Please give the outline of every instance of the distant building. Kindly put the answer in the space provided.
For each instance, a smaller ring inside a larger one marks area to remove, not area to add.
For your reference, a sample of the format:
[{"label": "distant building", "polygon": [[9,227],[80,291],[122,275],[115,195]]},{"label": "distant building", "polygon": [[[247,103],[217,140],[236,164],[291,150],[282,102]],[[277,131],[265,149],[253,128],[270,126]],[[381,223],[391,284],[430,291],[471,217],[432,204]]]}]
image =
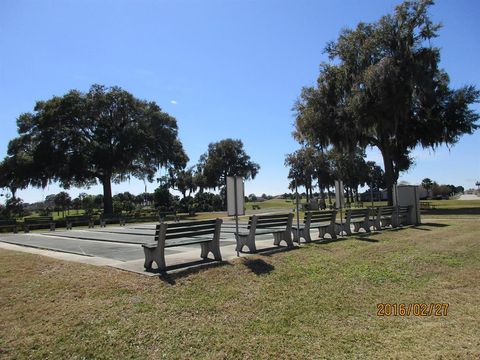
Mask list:
[{"label": "distant building", "polygon": [[367,202],[372,201],[372,197],[374,202],[375,201],[382,201],[387,200],[387,190],[383,190],[379,189],[381,190],[374,190],[373,192],[369,190],[365,191],[365,192],[360,194],[360,200],[363,202]]},{"label": "distant building", "polygon": [[[388,200],[387,190],[385,189],[383,189],[378,190],[374,190],[373,193],[373,201],[384,201]],[[427,190],[422,186],[420,185],[418,188],[420,192],[419,196],[421,200],[424,200],[432,197],[432,192]],[[365,192],[360,194],[360,198],[362,202],[365,202],[372,201],[372,193],[370,190],[365,191]]]}]

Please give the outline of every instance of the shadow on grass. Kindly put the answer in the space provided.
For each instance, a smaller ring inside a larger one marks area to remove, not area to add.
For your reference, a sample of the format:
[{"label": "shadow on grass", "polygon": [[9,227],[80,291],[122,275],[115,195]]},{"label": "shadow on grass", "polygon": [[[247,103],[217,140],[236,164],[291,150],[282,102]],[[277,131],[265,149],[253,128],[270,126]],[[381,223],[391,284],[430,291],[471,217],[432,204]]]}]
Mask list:
[{"label": "shadow on grass", "polygon": [[[419,226],[439,227],[446,227],[450,226],[449,224],[439,223],[423,223],[420,225]],[[414,227],[415,229],[415,226]]]},{"label": "shadow on grass", "polygon": [[287,246],[281,245],[279,246],[274,246],[265,248],[257,249],[257,253],[253,253],[242,251],[239,253],[246,254],[255,254],[257,255],[269,257],[277,253],[279,253],[289,251],[298,250],[299,248],[300,247],[296,246],[290,248]]},{"label": "shadow on grass", "polygon": [[354,239],[367,242],[373,243],[377,243],[380,241],[376,239],[369,238],[370,235],[364,235],[362,236],[358,236],[354,237]]},{"label": "shadow on grass", "polygon": [[204,259],[206,260],[201,260],[183,263],[170,266],[167,266],[166,270],[162,271],[157,269],[152,269],[151,272],[159,275],[158,278],[163,281],[171,285],[175,285],[177,280],[199,273],[208,269],[224,266],[234,266],[228,262],[224,261],[218,261],[211,259]]},{"label": "shadow on grass", "polygon": [[[425,227],[435,227],[439,228],[451,226],[447,224],[435,223],[422,223],[421,225],[411,226],[410,227],[411,229],[425,231],[431,231],[433,230]],[[395,230],[397,229],[393,229],[393,231]]]},{"label": "shadow on grass", "polygon": [[249,268],[254,274],[258,276],[268,274],[272,271],[274,270],[274,266],[268,263],[261,259],[244,259],[243,264]]},{"label": "shadow on grass", "polygon": [[443,208],[437,209],[429,209],[421,210],[421,214],[424,215],[480,215],[480,207],[474,207],[466,208],[468,207],[464,208],[456,208],[448,209],[450,208],[442,209]]},{"label": "shadow on grass", "polygon": [[380,241],[378,240],[369,238],[373,235],[380,233],[376,231],[372,231],[369,233],[365,232],[355,233],[351,235],[341,235],[343,236],[338,235],[337,238],[324,238],[313,240],[311,243],[320,245],[325,244],[348,240],[357,240],[375,243]]}]

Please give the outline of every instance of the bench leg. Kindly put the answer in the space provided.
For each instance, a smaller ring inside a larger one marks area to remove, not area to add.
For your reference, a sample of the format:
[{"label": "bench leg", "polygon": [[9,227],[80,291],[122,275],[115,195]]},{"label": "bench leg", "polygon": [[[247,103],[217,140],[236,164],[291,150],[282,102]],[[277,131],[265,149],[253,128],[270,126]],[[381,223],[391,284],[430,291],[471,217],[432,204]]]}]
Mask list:
[{"label": "bench leg", "polygon": [[29,233],[30,230],[29,225],[24,225],[24,233]]},{"label": "bench leg", "polygon": [[66,230],[71,230],[72,228],[72,223],[71,222],[67,222],[66,225]]},{"label": "bench leg", "polygon": [[94,228],[94,221],[93,220],[89,220],[88,228]]},{"label": "bench leg", "polygon": [[382,226],[385,227],[389,227],[389,226],[393,227],[393,222],[395,221],[391,218],[387,219],[384,219],[382,222]]},{"label": "bench leg", "polygon": [[326,234],[328,233],[331,237],[333,239],[337,239],[337,230],[335,225],[329,225],[327,226],[319,227],[319,237],[324,239]]},{"label": "bench leg", "polygon": [[100,222],[100,227],[106,227],[106,221],[101,219]]},{"label": "bench leg", "polygon": [[[356,222],[352,225],[354,225],[354,232],[359,232],[359,231],[361,227],[360,223]],[[349,235],[351,235],[350,233]]]},{"label": "bench leg", "polygon": [[293,241],[299,243],[300,243],[300,238],[303,237],[303,229],[292,229],[293,235]]},{"label": "bench leg", "polygon": [[164,252],[164,248],[158,246],[154,249],[144,248],[145,260],[144,266],[147,271],[152,269],[152,265],[154,261],[157,265],[159,270],[165,270],[166,266]]},{"label": "bench leg", "polygon": [[287,232],[275,232],[277,233],[273,233],[274,239],[274,245],[279,246],[280,246],[281,241],[284,240],[287,244],[288,247],[293,247],[293,243],[291,238],[291,234],[287,234]]},{"label": "bench leg", "polygon": [[308,243],[312,241],[310,234],[310,233],[307,228],[298,229],[298,234],[296,229],[294,229],[292,230],[293,234],[293,241],[299,243],[300,243],[300,238],[304,238],[306,243]]},{"label": "bench leg", "polygon": [[249,235],[237,235],[237,242],[236,251],[241,252],[244,246],[247,246],[250,252],[250,253],[254,253],[258,250],[256,250],[255,239]]},{"label": "bench leg", "polygon": [[308,243],[312,242],[311,236],[310,233],[310,229],[308,228],[304,228],[300,230],[301,232],[301,236],[304,237],[306,243]]},{"label": "bench leg", "polygon": [[55,223],[51,223],[50,226],[50,231],[55,231]]},{"label": "bench leg", "polygon": [[[351,229],[350,224],[344,223],[343,226],[342,230],[348,235],[353,235],[352,228]],[[353,231],[357,231],[356,228],[356,223],[353,223]]]},{"label": "bench leg", "polygon": [[208,255],[210,251],[213,255],[215,260],[220,261],[222,260],[220,249],[219,245],[215,245],[213,241],[211,242],[205,243],[201,243],[201,257],[204,259],[208,258]]},{"label": "bench leg", "polygon": [[327,229],[327,231],[331,236],[332,239],[337,239],[337,234],[335,224],[330,224]]},{"label": "bench leg", "polygon": [[325,237],[326,232],[327,233],[326,229],[327,231],[326,227],[320,227],[318,228],[319,232],[319,238],[323,238],[322,239]]},{"label": "bench leg", "polygon": [[358,223],[361,224],[360,227],[361,229],[362,227],[365,231],[365,232],[369,233],[371,232],[370,227],[370,221],[367,220],[362,223]]}]

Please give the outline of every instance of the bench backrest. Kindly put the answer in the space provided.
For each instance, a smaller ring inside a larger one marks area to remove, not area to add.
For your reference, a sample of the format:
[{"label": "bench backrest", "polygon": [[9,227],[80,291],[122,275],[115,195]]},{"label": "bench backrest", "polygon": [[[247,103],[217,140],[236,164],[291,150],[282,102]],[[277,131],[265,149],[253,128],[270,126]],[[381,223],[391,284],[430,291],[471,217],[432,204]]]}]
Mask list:
[{"label": "bench backrest", "polygon": [[398,209],[398,214],[400,215],[404,215],[409,213],[411,209],[411,206],[399,206]]},{"label": "bench backrest", "polygon": [[380,215],[383,216],[392,216],[396,211],[396,207],[394,206],[382,206],[384,207],[380,207]]},{"label": "bench backrest", "polygon": [[179,238],[186,237],[193,237],[214,234],[217,229],[219,230],[219,225],[223,221],[220,219],[213,219],[211,220],[193,221],[189,222],[169,223],[164,223],[156,225],[155,240],[157,241],[163,237],[166,240]]},{"label": "bench backrest", "polygon": [[89,221],[90,219],[90,217],[89,216],[79,215],[68,215],[64,218],[68,221]]},{"label": "bench backrest", "polygon": [[347,222],[353,220],[368,220],[369,215],[371,211],[367,208],[364,209],[348,209],[345,214],[345,218]]},{"label": "bench backrest", "polygon": [[335,210],[330,210],[328,211],[314,211],[306,212],[304,216],[304,222],[306,226],[310,226],[310,224],[314,223],[318,223],[327,222],[334,223],[335,221],[337,211]]},{"label": "bench backrest", "polygon": [[157,221],[159,220],[159,216],[157,215],[141,215],[135,214],[137,215],[130,215],[124,216],[122,217],[126,220],[137,220],[135,219],[142,220]]},{"label": "bench backrest", "polygon": [[396,207],[394,206],[382,206],[378,207],[369,207],[370,211],[370,216],[380,219],[381,217],[390,216],[390,217],[394,215],[396,211]]},{"label": "bench backrest", "polygon": [[122,217],[121,215],[113,214],[102,214],[101,217],[101,219],[118,219]]},{"label": "bench backrest", "polygon": [[16,219],[0,219],[0,226],[15,225],[17,225]]},{"label": "bench backrest", "polygon": [[157,213],[157,216],[161,219],[159,220],[163,221],[168,217],[173,218],[171,217],[176,218],[177,214],[177,212],[175,211],[161,211]]},{"label": "bench backrest", "polygon": [[253,224],[257,228],[273,228],[286,227],[291,221],[291,214],[278,214],[274,215],[261,215],[257,216],[257,215],[250,216],[248,224],[248,229],[252,228]]},{"label": "bench backrest", "polygon": [[53,217],[49,216],[39,216],[35,217],[28,217],[24,218],[24,222],[28,224],[32,224],[47,223],[47,222],[49,223],[53,222]]}]

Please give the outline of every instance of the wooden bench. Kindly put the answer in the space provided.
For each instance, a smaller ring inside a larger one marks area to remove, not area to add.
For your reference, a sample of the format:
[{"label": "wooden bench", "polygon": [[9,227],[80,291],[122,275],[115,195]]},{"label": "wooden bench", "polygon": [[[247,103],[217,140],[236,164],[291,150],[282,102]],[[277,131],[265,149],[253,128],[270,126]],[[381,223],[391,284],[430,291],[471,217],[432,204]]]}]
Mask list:
[{"label": "wooden bench", "polygon": [[392,227],[400,227],[404,225],[410,225],[410,219],[412,208],[412,206],[398,206],[396,210],[397,212],[393,222],[392,223]]},{"label": "wooden bench", "polygon": [[424,210],[435,209],[435,204],[434,206],[431,202],[425,201],[420,201],[420,210]]},{"label": "wooden bench", "polygon": [[88,225],[88,228],[94,228],[94,222],[93,218],[88,216],[82,215],[68,215],[65,217],[66,223],[66,228],[67,230],[71,230],[75,224],[86,225]]},{"label": "wooden bench", "polygon": [[160,222],[164,222],[165,221],[169,218],[173,220],[174,222],[178,222],[179,220],[178,216],[176,211],[167,211],[165,212],[159,212],[158,215]]},{"label": "wooden bench", "polygon": [[125,218],[122,216],[113,214],[109,214],[107,215],[102,215],[100,218],[100,227],[106,227],[106,223],[111,224],[117,223],[121,226],[125,226]]},{"label": "wooden bench", "polygon": [[256,215],[250,216],[247,229],[249,231],[239,231],[236,237],[237,241],[236,251],[242,251],[243,247],[247,246],[250,252],[256,252],[255,237],[256,235],[269,234],[273,234],[274,238],[274,245],[279,246],[282,240],[286,242],[288,247],[293,247],[291,232],[292,229],[293,213],[287,214],[265,215]]},{"label": "wooden bench", "polygon": [[355,232],[359,232],[359,230],[363,228],[366,232],[370,232],[370,227],[371,223],[369,217],[371,211],[367,208],[363,209],[348,209],[345,214],[345,223],[341,224],[336,223],[339,228],[339,233],[343,231],[348,235],[352,235],[353,233],[350,226],[353,226]]},{"label": "wooden bench", "polygon": [[0,219],[0,230],[1,230],[5,229],[12,230],[13,233],[17,233],[18,231],[18,225],[16,219]]},{"label": "wooden bench", "polygon": [[297,226],[292,226],[292,229],[294,237],[294,241],[299,243],[302,236],[306,242],[312,242],[310,232],[312,228],[319,228],[319,237],[323,238],[328,232],[333,240],[337,238],[335,221],[337,210],[331,210],[329,211],[316,211],[306,212],[304,216],[304,223],[300,225],[297,233]]},{"label": "wooden bench", "polygon": [[52,216],[37,216],[35,217],[28,217],[24,218],[24,232],[27,233],[31,230],[30,229],[34,227],[39,228],[49,228],[50,231],[55,231],[55,223]]},{"label": "wooden bench", "polygon": [[125,224],[128,223],[148,222],[160,222],[160,218],[159,218],[158,214],[156,215],[139,215],[141,216],[136,215],[126,216],[122,217],[123,220]]},{"label": "wooden bench", "polygon": [[221,261],[220,244],[220,234],[222,219],[211,220],[173,223],[161,223],[156,226],[155,239],[155,243],[141,245],[144,248],[145,260],[144,266],[147,271],[151,270],[154,261],[157,265],[159,270],[166,270],[165,255],[165,248],[195,244],[201,244],[201,258],[206,259],[211,251],[216,261]]},{"label": "wooden bench", "polygon": [[379,231],[388,226],[394,227],[396,215],[396,207],[392,206],[382,206],[380,207],[376,207],[370,208],[371,220],[371,225],[373,225],[374,229]]}]

